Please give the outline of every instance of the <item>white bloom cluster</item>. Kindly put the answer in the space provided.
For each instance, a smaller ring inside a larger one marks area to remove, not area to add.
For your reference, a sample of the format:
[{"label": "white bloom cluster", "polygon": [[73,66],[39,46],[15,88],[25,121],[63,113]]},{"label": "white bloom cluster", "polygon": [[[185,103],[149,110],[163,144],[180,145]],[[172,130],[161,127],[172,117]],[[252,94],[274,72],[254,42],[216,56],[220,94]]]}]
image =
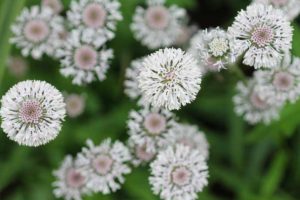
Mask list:
[{"label": "white bloom cluster", "polygon": [[140,41],[144,45],[151,49],[157,49],[157,48],[170,46],[176,43],[176,41],[180,33],[181,27],[182,22],[186,16],[185,10],[174,5],[168,8],[164,5],[165,1],[163,0],[148,0],[146,9],[142,7],[138,6],[133,17],[133,21],[131,25],[132,30],[136,39]]},{"label": "white bloom cluster", "polygon": [[14,86],[2,97],[0,113],[2,120],[2,124],[1,126],[4,131],[11,140],[15,141],[21,145],[32,146],[39,146],[47,143],[55,138],[61,130],[62,122],[64,119],[66,111],[63,96],[55,87],[43,81],[23,81]]}]

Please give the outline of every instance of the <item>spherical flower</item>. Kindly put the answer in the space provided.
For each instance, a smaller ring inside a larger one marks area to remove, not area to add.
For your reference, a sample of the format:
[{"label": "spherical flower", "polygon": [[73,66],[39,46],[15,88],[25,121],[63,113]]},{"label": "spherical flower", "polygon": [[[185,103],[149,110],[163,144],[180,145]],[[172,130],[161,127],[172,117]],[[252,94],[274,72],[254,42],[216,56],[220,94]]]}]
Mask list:
[{"label": "spherical flower", "polygon": [[7,66],[8,64],[8,70],[10,73],[11,74],[18,78],[24,77],[28,70],[28,64],[26,60],[23,57],[19,56],[11,56],[8,60]]},{"label": "spherical flower", "polygon": [[54,13],[56,14],[60,13],[63,9],[63,5],[61,1],[62,0],[42,0],[42,6],[45,6],[51,8]]},{"label": "spherical flower", "polygon": [[169,137],[173,137],[171,132],[176,123],[174,119],[174,115],[170,112],[166,110],[161,110],[150,108],[144,108],[139,111],[131,111],[129,115],[128,126],[128,133],[130,137],[129,139],[136,145],[141,146],[145,145],[146,151],[150,153],[156,153],[160,149],[165,148],[169,143]]},{"label": "spherical flower", "polygon": [[281,108],[281,106],[270,104],[265,100],[267,99],[262,98],[260,90],[258,89],[257,82],[252,79],[246,84],[242,82],[238,82],[237,87],[237,93],[234,97],[233,99],[235,106],[235,111],[238,115],[243,116],[245,120],[251,124],[256,124],[261,122],[265,124],[269,124],[271,121],[276,120],[279,118],[279,112]]},{"label": "spherical flower", "polygon": [[229,64],[235,62],[235,55],[231,47],[232,40],[229,34],[223,30],[219,28],[214,28],[216,29],[207,30],[207,29],[202,31],[197,37],[197,41],[192,41],[195,42],[197,54],[196,56],[199,57],[199,64],[212,71],[218,70],[218,71],[225,67]]},{"label": "spherical flower", "polygon": [[162,107],[171,110],[178,110],[180,107],[192,102],[196,97],[200,89],[201,77],[201,73],[196,60],[189,54],[179,49],[162,49],[152,54],[144,59],[143,67],[138,78],[139,86],[142,92],[144,99],[154,107]]},{"label": "spherical flower", "polygon": [[143,145],[137,144],[131,139],[129,139],[128,144],[130,150],[133,157],[131,161],[134,166],[137,167],[140,165],[144,165],[149,163],[149,162],[153,160],[156,155],[156,153],[155,152],[151,152],[147,151],[147,143],[141,144]]},{"label": "spherical flower", "polygon": [[66,110],[69,117],[74,118],[78,117],[80,115],[84,112],[85,106],[85,97],[84,99],[83,95],[75,94],[70,94],[66,96],[65,100],[66,106]]},{"label": "spherical flower", "polygon": [[281,63],[278,67],[271,70],[262,70],[256,71],[255,75],[255,79],[257,80],[262,98],[266,99],[269,104],[274,104],[281,105],[288,101],[294,103],[299,99],[300,93],[300,58],[294,57],[292,58],[289,54],[284,57]]},{"label": "spherical flower", "polygon": [[65,105],[62,94],[53,86],[43,81],[23,81],[14,86],[2,97],[0,113],[2,120],[2,124],[1,126],[3,130],[11,140],[15,141],[21,145],[32,146],[37,146],[45,144],[55,138],[61,130],[62,122],[65,116]]},{"label": "spherical flower", "polygon": [[253,3],[261,3],[265,5],[271,5],[275,8],[282,10],[285,16],[290,20],[292,20],[296,18],[300,13],[300,1],[298,0],[253,0]]},{"label": "spherical flower", "polygon": [[137,7],[133,17],[133,21],[131,25],[132,30],[136,39],[140,41],[144,45],[151,49],[155,49],[161,47],[171,46],[171,45],[175,44],[181,29],[181,22],[186,16],[185,10],[174,5],[168,8],[164,5],[164,1],[158,0],[147,1],[147,8],[145,9],[139,6]]},{"label": "spherical flower", "polygon": [[68,40],[65,45],[65,47],[58,50],[57,54],[61,59],[61,67],[62,67],[60,71],[62,75],[73,78],[72,83],[78,85],[86,84],[91,82],[98,78],[101,81],[106,78],[106,72],[109,67],[109,60],[113,58],[113,53],[111,49],[105,49],[104,47],[98,48],[91,43],[85,40],[81,32],[76,30],[71,32]]},{"label": "spherical flower", "polygon": [[83,31],[83,35],[93,43],[97,47],[101,46],[107,41],[113,39],[115,35],[114,31],[116,30],[116,26],[118,21],[122,20],[122,16],[120,12],[120,4],[118,0],[81,0],[77,1],[73,0],[71,3],[70,10],[67,14],[68,20],[72,27]]},{"label": "spherical flower", "polygon": [[74,161],[72,157],[68,155],[69,156],[66,156],[61,165],[59,169],[55,170],[53,173],[56,178],[56,180],[53,184],[54,188],[54,194],[56,198],[63,198],[67,200],[81,200],[83,195],[88,194],[91,192],[86,188],[86,184],[88,180],[88,172],[77,166],[76,161]]},{"label": "spherical flower", "polygon": [[87,147],[83,148],[82,152],[78,154],[78,162],[80,166],[89,171],[89,176],[87,184],[87,188],[91,189],[94,192],[100,192],[104,194],[108,194],[117,190],[120,189],[122,183],[124,183],[124,175],[128,174],[132,171],[126,163],[130,161],[131,157],[130,152],[127,147],[118,141],[112,143],[110,139],[107,139],[97,146],[95,146],[91,140],[87,140]]},{"label": "spherical flower", "polygon": [[209,156],[209,144],[203,132],[199,130],[197,126],[185,124],[178,124],[173,128],[174,133],[171,135],[174,137],[170,137],[170,143],[174,143],[174,145],[179,144],[189,147],[189,148],[198,150],[203,156],[207,160]]},{"label": "spherical flower", "polygon": [[235,19],[234,23],[228,30],[229,34],[234,37],[233,47],[237,53],[244,56],[243,63],[247,65],[252,66],[257,69],[262,67],[271,68],[276,67],[283,57],[285,53],[291,49],[292,33],[292,28],[290,22],[286,18],[281,11],[270,6],[266,6],[262,4],[255,4],[248,6],[246,10],[242,10]]},{"label": "spherical flower", "polygon": [[159,152],[156,159],[151,163],[151,175],[149,179],[152,189],[155,194],[160,195],[160,198],[166,200],[193,200],[197,199],[197,193],[202,191],[204,187],[208,184],[208,167],[204,158],[198,150],[194,150],[182,145],[176,145],[174,148],[170,147],[163,151]]},{"label": "spherical flower", "polygon": [[10,41],[20,48],[23,56],[27,56],[31,55],[33,58],[38,59],[44,54],[52,56],[55,50],[55,42],[58,38],[58,34],[63,28],[63,22],[62,18],[54,14],[50,8],[46,7],[33,6],[29,9],[25,7],[22,12],[12,27],[13,36]]}]

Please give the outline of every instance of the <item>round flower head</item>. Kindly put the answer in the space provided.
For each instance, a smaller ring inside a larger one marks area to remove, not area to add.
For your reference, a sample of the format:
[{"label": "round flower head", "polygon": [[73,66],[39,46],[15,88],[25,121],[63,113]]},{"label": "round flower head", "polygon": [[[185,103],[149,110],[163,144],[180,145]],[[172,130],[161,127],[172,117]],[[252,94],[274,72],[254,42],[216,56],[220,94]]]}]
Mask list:
[{"label": "round flower head", "polygon": [[235,21],[232,26],[228,30],[229,34],[234,37],[233,47],[238,54],[244,54],[243,63],[247,65],[252,66],[257,69],[262,67],[271,68],[276,67],[281,60],[285,53],[291,49],[292,33],[292,28],[289,22],[280,10],[276,9],[271,6],[266,6],[262,4],[255,4],[247,7],[247,9],[241,11],[235,19]]},{"label": "round flower head", "polygon": [[295,19],[300,13],[300,1],[298,0],[253,0],[253,3],[261,3],[265,5],[271,5],[275,8],[282,10],[285,16],[287,16],[288,19],[291,20]]},{"label": "round flower head", "polygon": [[237,93],[234,97],[233,99],[235,106],[235,111],[238,115],[243,116],[245,120],[251,124],[256,124],[260,122],[263,122],[264,124],[268,124],[273,120],[277,120],[279,117],[279,112],[282,106],[278,106],[273,104],[269,104],[265,99],[261,97],[261,94],[258,88],[257,83],[255,80],[251,80],[246,84],[242,83],[244,82],[239,82],[237,85]]},{"label": "round flower head", "polygon": [[151,164],[151,175],[149,179],[152,189],[155,194],[160,195],[160,198],[166,200],[193,200],[197,199],[197,193],[202,191],[204,187],[208,184],[207,177],[208,179],[208,167],[204,158],[198,150],[194,150],[182,145],[176,145],[174,148],[170,147],[163,151],[159,152],[156,159]]},{"label": "round flower head", "polygon": [[23,56],[27,56],[31,55],[34,59],[39,59],[44,53],[50,56],[52,56],[55,50],[54,42],[58,39],[58,34],[63,28],[63,22],[62,18],[54,14],[50,8],[46,7],[33,6],[29,9],[25,7],[22,12],[12,27],[13,36],[10,41],[20,48]]},{"label": "round flower head", "polygon": [[73,118],[77,117],[83,113],[85,108],[85,100],[83,96],[82,95],[74,94],[70,94],[65,98],[66,106],[66,110],[69,117]]},{"label": "round flower head", "polygon": [[56,14],[60,13],[63,9],[63,5],[61,1],[62,0],[42,0],[42,6],[45,6],[51,8],[54,13]]},{"label": "round flower head", "polygon": [[170,142],[173,142],[176,146],[176,144],[180,144],[189,147],[189,148],[198,150],[203,156],[206,159],[208,159],[209,153],[209,145],[207,140],[203,132],[199,131],[197,126],[182,124],[178,124],[178,125],[174,127],[174,131],[173,136],[175,137],[170,137]]},{"label": "round flower head", "polygon": [[2,120],[2,127],[4,131],[11,140],[15,141],[21,145],[32,146],[37,146],[45,144],[53,139],[57,136],[61,129],[62,124],[61,123],[64,119],[66,110],[64,100],[62,94],[55,88],[51,85],[43,81],[23,81],[14,86],[2,97],[0,113]]},{"label": "round flower head", "polygon": [[288,101],[294,104],[298,99],[300,95],[300,58],[294,57],[292,61],[290,54],[285,56],[280,65],[280,67],[269,70],[260,70],[255,72],[255,79],[257,80],[262,98],[266,100],[269,104],[274,104],[281,105]]},{"label": "round flower head", "polygon": [[108,194],[117,190],[120,189],[122,183],[124,183],[124,175],[128,174],[132,171],[126,163],[131,160],[131,156],[129,151],[127,147],[118,141],[112,143],[110,139],[107,139],[97,146],[95,146],[91,140],[87,140],[87,147],[83,148],[82,152],[78,154],[78,162],[80,166],[89,171],[89,179],[87,183],[87,188],[91,189],[94,192],[100,192],[104,194]]},{"label": "round flower head", "polygon": [[139,86],[146,101],[154,107],[162,107],[171,110],[178,110],[180,107],[192,102],[195,98],[200,89],[201,77],[201,73],[196,60],[189,54],[179,49],[162,49],[145,58],[143,63],[143,67],[138,78]]},{"label": "round flower head", "polygon": [[173,45],[176,41],[181,29],[181,22],[186,16],[185,10],[174,5],[168,8],[164,5],[164,1],[158,0],[153,0],[151,1],[147,0],[147,8],[137,7],[135,13],[133,17],[133,21],[131,25],[131,28],[134,33],[135,38],[140,41],[144,45],[151,49],[155,49],[160,47],[164,47]]},{"label": "round flower head", "polygon": [[155,153],[159,149],[165,148],[168,143],[169,137],[173,137],[171,133],[172,128],[177,124],[174,119],[174,115],[170,112],[166,110],[160,110],[148,108],[145,108],[137,112],[132,110],[129,115],[128,126],[129,129],[128,134],[130,135],[130,139],[135,145],[142,146],[147,144],[145,147],[147,152]]},{"label": "round flower head", "polygon": [[141,145],[137,144],[131,139],[128,141],[128,145],[130,149],[131,153],[133,157],[131,161],[134,166],[137,167],[140,165],[144,165],[149,163],[149,162],[153,160],[153,159],[156,155],[156,153],[155,152],[151,152],[147,151],[147,143],[145,143]]},{"label": "round flower head", "polygon": [[197,43],[192,45],[195,46],[196,44],[196,51],[197,51],[195,56],[199,57],[199,64],[205,66],[205,68],[209,69],[212,71],[219,70],[226,67],[226,65],[234,62],[235,60],[234,54],[231,49],[231,39],[228,33],[223,30],[219,28],[214,28],[216,29],[206,30],[203,31],[197,36],[196,40],[198,41],[191,41]]},{"label": "round flower head", "polygon": [[83,31],[83,35],[89,38],[94,45],[98,47],[103,45],[107,41],[113,39],[115,35],[114,31],[116,30],[117,21],[122,20],[122,16],[119,10],[120,8],[120,4],[118,0],[79,0],[77,1],[73,0],[71,3],[70,10],[67,14],[68,20],[72,27]]},{"label": "round flower head", "polygon": [[98,78],[101,81],[105,79],[106,77],[105,73],[109,67],[109,60],[113,58],[113,53],[111,49],[106,49],[103,47],[99,48],[95,47],[92,43],[86,41],[82,35],[81,31],[73,30],[68,40],[65,45],[65,48],[59,50],[57,54],[61,59],[61,65],[62,67],[60,71],[62,75],[73,78],[73,84],[80,85],[90,83]]},{"label": "round flower head", "polygon": [[28,70],[28,64],[26,60],[23,57],[19,56],[13,56],[8,59],[8,71],[13,75],[18,78],[25,76]]},{"label": "round flower head", "polygon": [[86,188],[86,184],[88,180],[88,175],[87,171],[86,171],[81,168],[77,166],[76,161],[74,162],[72,157],[68,155],[69,156],[66,156],[61,165],[59,169],[55,170],[53,173],[56,178],[56,180],[53,184],[54,188],[54,194],[56,198],[63,198],[66,200],[81,200],[82,195],[90,193],[88,189]]}]

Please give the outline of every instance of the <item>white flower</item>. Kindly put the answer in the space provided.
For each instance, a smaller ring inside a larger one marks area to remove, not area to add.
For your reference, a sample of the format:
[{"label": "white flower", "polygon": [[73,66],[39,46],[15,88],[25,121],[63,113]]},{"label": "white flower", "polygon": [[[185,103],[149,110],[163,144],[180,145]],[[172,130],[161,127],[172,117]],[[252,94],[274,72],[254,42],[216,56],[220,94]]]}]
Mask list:
[{"label": "white flower", "polygon": [[201,77],[201,73],[196,61],[191,55],[179,49],[162,49],[145,58],[143,63],[143,67],[138,78],[140,88],[144,99],[154,107],[162,107],[171,110],[178,110],[180,107],[192,102],[196,97],[200,89]]},{"label": "white flower", "polygon": [[94,192],[100,192],[104,194],[108,194],[117,190],[120,189],[122,183],[124,183],[124,175],[128,174],[132,171],[126,163],[131,160],[131,156],[129,151],[127,147],[118,141],[112,143],[110,139],[107,139],[99,145],[95,146],[91,140],[87,140],[87,147],[83,148],[82,152],[78,154],[78,162],[80,166],[89,171],[89,179],[87,183],[87,188],[91,189]]},{"label": "white flower", "polygon": [[73,78],[73,84],[80,85],[90,83],[98,78],[101,81],[106,78],[106,72],[109,67],[109,62],[113,57],[113,53],[111,49],[105,49],[104,47],[98,48],[88,41],[86,41],[80,31],[76,30],[72,31],[66,44],[65,43],[65,48],[58,50],[58,56],[61,57],[61,63],[62,67],[60,71],[62,75]]},{"label": "white flower", "polygon": [[266,6],[262,4],[255,4],[247,7],[247,9],[240,11],[233,24],[228,30],[228,33],[234,37],[233,47],[238,54],[244,56],[243,63],[247,65],[252,66],[257,69],[262,67],[271,68],[276,67],[281,60],[285,53],[291,49],[292,33],[292,28],[290,22],[286,18],[281,11],[270,6]]},{"label": "white flower", "polygon": [[235,111],[238,115],[243,116],[245,120],[251,124],[256,124],[262,122],[265,124],[269,124],[271,121],[276,120],[279,118],[279,112],[281,108],[281,106],[270,104],[264,99],[261,97],[261,93],[259,91],[257,83],[255,80],[251,79],[246,85],[242,82],[238,82],[237,87],[237,94],[234,96],[233,100],[235,105]]},{"label": "white flower", "polygon": [[66,110],[69,117],[73,118],[77,117],[83,113],[85,108],[85,97],[84,99],[83,95],[75,94],[68,94],[65,99],[66,105]]},{"label": "white flower", "polygon": [[72,161],[74,160],[73,159],[70,155],[66,156],[61,165],[59,169],[55,170],[53,173],[56,178],[56,180],[53,184],[54,188],[53,192],[56,198],[63,198],[66,200],[80,200],[82,199],[82,195],[91,193],[90,192],[86,187],[86,184],[88,180],[88,172],[84,170],[76,165],[76,161]]},{"label": "white flower", "polygon": [[144,165],[149,163],[149,162],[153,160],[153,159],[156,155],[156,152],[151,152],[147,151],[147,143],[146,143],[142,145],[137,144],[131,139],[129,139],[128,144],[129,147],[133,157],[131,161],[134,166],[137,167],[140,165]]},{"label": "white flower", "polygon": [[300,1],[298,0],[253,0],[253,3],[261,3],[267,5],[271,5],[276,8],[282,10],[285,16],[287,16],[288,19],[291,20],[295,19],[300,13]]},{"label": "white flower", "polygon": [[159,1],[147,1],[147,8],[145,9],[139,6],[136,9],[133,17],[133,21],[131,25],[131,28],[134,33],[135,38],[140,41],[144,45],[151,49],[155,49],[160,47],[164,47],[173,45],[176,41],[181,29],[181,24],[183,20],[186,16],[185,10],[174,5],[168,8],[164,5],[164,1]]},{"label": "white flower", "polygon": [[131,111],[129,115],[128,126],[129,130],[128,133],[130,137],[129,139],[135,144],[139,146],[147,145],[145,147],[147,152],[156,152],[160,149],[164,148],[168,145],[169,137],[174,137],[170,134],[172,129],[176,124],[174,119],[174,115],[170,112],[166,110],[160,110],[148,108],[144,108],[139,111]]},{"label": "white flower", "polygon": [[233,52],[232,51],[231,44],[232,40],[228,33],[223,30],[219,28],[213,28],[215,29],[208,30],[204,30],[200,33],[198,37],[198,41],[191,41],[197,43],[192,45],[196,45],[197,57],[199,57],[199,64],[203,66],[211,71],[218,71],[225,67],[229,64],[235,62],[235,56]]},{"label": "white flower", "polygon": [[199,151],[191,149],[182,145],[178,145],[174,147],[175,148],[170,147],[163,151],[159,152],[156,159],[151,164],[151,175],[149,179],[153,192],[158,195],[159,194],[161,199],[168,200],[193,200],[197,199],[197,193],[202,191],[204,187],[208,184],[207,177],[208,179],[208,167],[204,158]]},{"label": "white flower", "polygon": [[259,86],[261,97],[266,100],[269,104],[274,104],[281,105],[288,101],[294,103],[299,99],[300,93],[300,58],[295,57],[291,60],[292,57],[288,53],[281,62],[280,66],[271,70],[260,70],[255,72],[255,78]]},{"label": "white flower", "polygon": [[23,81],[14,86],[2,97],[1,104],[2,104],[0,112],[2,120],[2,127],[4,131],[11,140],[15,141],[21,145],[32,146],[37,146],[45,144],[55,138],[61,130],[62,122],[65,116],[65,105],[62,94],[53,86],[43,81]]},{"label": "white flower", "polygon": [[68,20],[72,27],[79,30],[83,31],[83,35],[90,40],[92,44],[98,47],[103,45],[107,41],[113,39],[115,35],[114,31],[116,30],[116,26],[118,21],[122,20],[122,16],[120,12],[120,4],[118,0],[72,0],[70,7],[71,10],[67,13]]},{"label": "white flower", "polygon": [[204,133],[201,131],[199,131],[198,127],[193,125],[183,124],[177,124],[179,125],[175,126],[173,130],[175,132],[171,135],[174,137],[170,137],[170,142],[174,143],[174,145],[179,144],[189,147],[189,148],[198,150],[203,156],[207,160],[209,156],[209,144]]},{"label": "white flower", "polygon": [[42,0],[41,4],[43,5],[41,6],[45,6],[51,8],[54,13],[56,14],[60,13],[63,9],[63,5],[61,1],[62,0]]},{"label": "white flower", "polygon": [[63,28],[63,19],[60,17],[54,14],[50,8],[46,7],[33,6],[29,9],[25,7],[13,26],[12,27],[13,36],[10,41],[20,48],[23,56],[27,56],[31,55],[33,58],[37,59],[41,58],[43,54],[48,54],[46,55],[52,56],[55,50],[55,42],[58,38],[58,34]]},{"label": "white flower", "polygon": [[28,70],[28,64],[26,60],[23,57],[19,56],[12,56],[10,57],[9,57],[7,65],[8,65],[8,71],[13,75],[18,78],[24,77]]}]

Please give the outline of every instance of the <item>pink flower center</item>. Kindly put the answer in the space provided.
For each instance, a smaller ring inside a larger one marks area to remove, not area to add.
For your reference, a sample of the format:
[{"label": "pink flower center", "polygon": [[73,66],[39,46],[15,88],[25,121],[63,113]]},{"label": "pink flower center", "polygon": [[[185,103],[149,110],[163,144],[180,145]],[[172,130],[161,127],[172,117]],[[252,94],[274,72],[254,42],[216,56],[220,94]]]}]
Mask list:
[{"label": "pink flower center", "polygon": [[154,135],[158,135],[166,129],[166,119],[162,116],[156,113],[149,113],[145,118],[144,122],[144,126],[149,133]]},{"label": "pink flower center", "polygon": [[273,81],[273,85],[274,85],[276,89],[283,91],[288,91],[292,87],[294,82],[294,78],[290,73],[286,72],[277,72],[274,76]]},{"label": "pink flower center", "polygon": [[266,109],[268,105],[256,92],[252,92],[251,96],[250,97],[250,101],[252,105],[256,108],[261,110]]},{"label": "pink flower center", "polygon": [[67,185],[73,188],[78,188],[82,187],[85,183],[85,178],[80,172],[75,169],[72,169],[72,168],[68,170],[66,175],[66,179]]},{"label": "pink flower center", "polygon": [[146,149],[146,145],[141,145],[143,146],[136,146],[135,152],[136,150],[136,155],[140,160],[148,162],[149,161],[153,158],[155,154],[150,152],[147,152]]},{"label": "pink flower center", "polygon": [[60,1],[61,0],[43,0],[42,3],[43,6],[47,6],[52,9],[54,13],[59,13],[63,8],[62,9],[62,5]]},{"label": "pink flower center", "polygon": [[79,115],[83,112],[85,104],[84,106],[84,100],[81,96],[77,95],[71,95],[66,98],[66,109],[69,116],[74,117],[78,116]]},{"label": "pink flower center", "polygon": [[24,29],[24,34],[26,38],[27,39],[32,42],[37,43],[41,42],[47,38],[50,32],[49,25],[48,27],[47,23],[41,20],[31,20],[26,23]]},{"label": "pink flower center", "polygon": [[279,7],[284,6],[287,4],[289,0],[271,0],[271,4],[275,6],[275,7]]},{"label": "pink flower center", "polygon": [[80,68],[86,70],[92,69],[97,63],[97,52],[90,46],[86,46],[88,45],[80,47],[75,51],[74,58],[75,64]]},{"label": "pink flower center", "polygon": [[190,170],[189,170],[185,167],[179,167],[175,168],[171,175],[173,183],[179,186],[183,186],[188,184],[190,183],[192,174]]},{"label": "pink flower center", "polygon": [[40,104],[37,100],[25,100],[27,101],[23,102],[20,108],[19,112],[19,116],[22,122],[27,123],[34,123],[34,124],[38,123],[41,117],[42,117],[43,111]]},{"label": "pink flower center", "polygon": [[147,9],[145,16],[147,24],[151,27],[151,28],[160,30],[164,29],[168,26],[169,22],[169,12],[165,7],[161,6],[152,6]]},{"label": "pink flower center", "polygon": [[90,3],[90,4],[86,6],[83,12],[83,21],[88,27],[92,28],[96,28],[103,27],[106,20],[107,15],[107,11],[103,8],[103,6],[97,3]]},{"label": "pink flower center", "polygon": [[186,138],[187,137],[183,137],[179,139],[178,142],[178,143],[188,147],[192,149],[195,148],[195,144],[192,139]]},{"label": "pink flower center", "polygon": [[270,44],[273,40],[274,36],[273,31],[270,27],[266,26],[262,26],[255,28],[253,32],[252,33],[251,39],[257,46],[262,47],[263,47]]},{"label": "pink flower center", "polygon": [[105,175],[109,173],[111,171],[113,163],[113,161],[109,156],[105,155],[101,155],[99,156],[95,159],[93,161],[93,166],[96,171],[101,175]]}]

